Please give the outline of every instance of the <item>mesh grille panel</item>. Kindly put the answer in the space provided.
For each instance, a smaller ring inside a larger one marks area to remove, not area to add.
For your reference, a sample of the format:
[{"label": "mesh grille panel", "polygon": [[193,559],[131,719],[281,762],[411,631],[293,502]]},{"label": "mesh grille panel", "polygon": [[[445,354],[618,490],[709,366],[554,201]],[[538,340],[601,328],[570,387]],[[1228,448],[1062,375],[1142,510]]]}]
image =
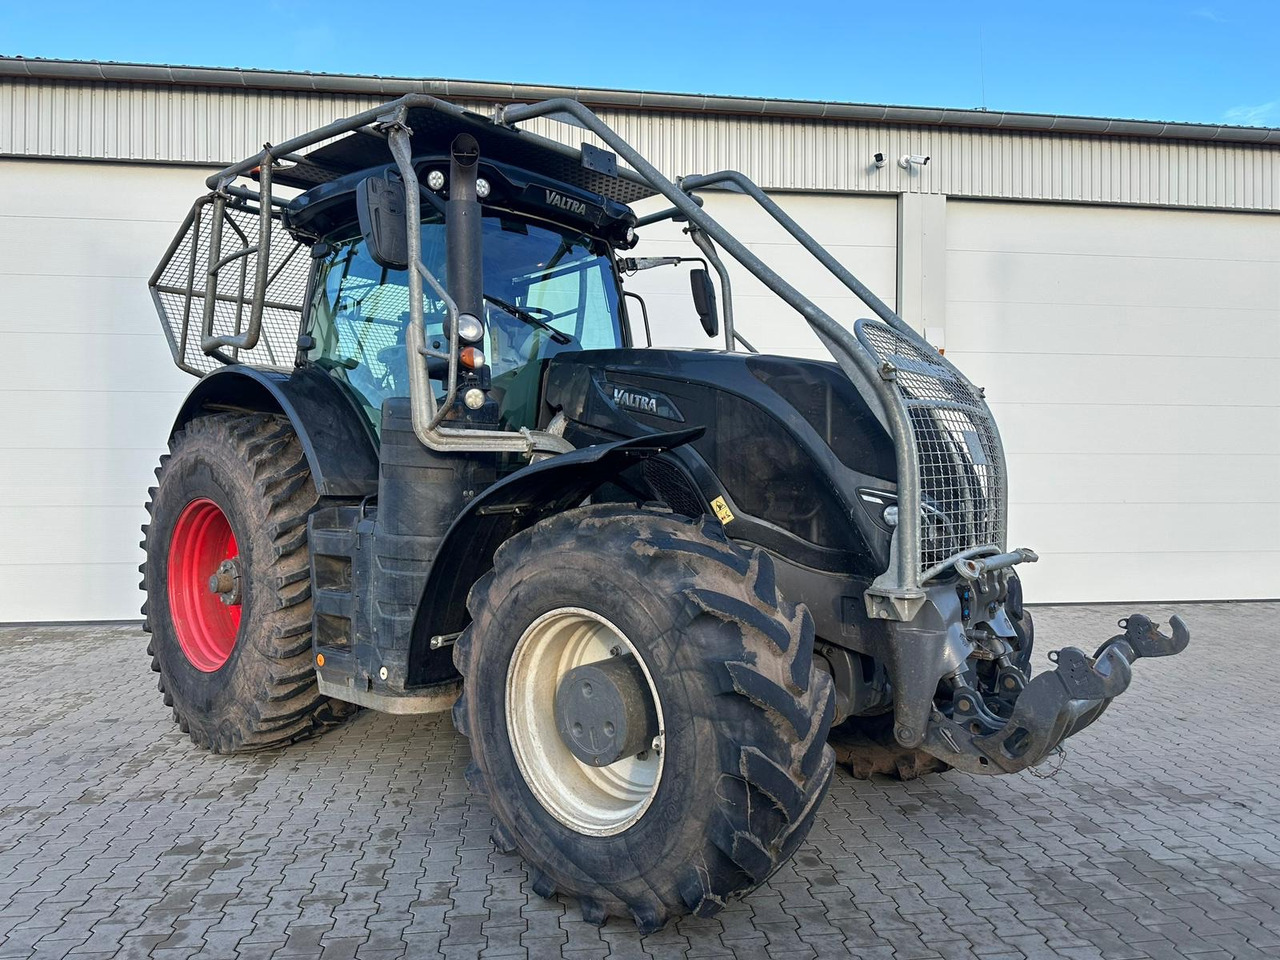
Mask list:
[{"label": "mesh grille panel", "polygon": [[[197,201],[172,254],[163,263],[152,285],[161,319],[171,335],[175,361],[183,369],[200,376],[222,365],[220,359],[204,354],[200,345],[214,210],[210,196]],[[230,359],[262,366],[291,367],[293,362],[310,264],[309,252],[280,227],[278,219],[273,227],[267,287],[264,298],[261,338],[252,350],[222,349]],[[239,334],[248,326],[259,254],[251,253],[228,262],[219,270],[212,332],[216,336]],[[258,242],[259,218],[255,210],[227,207],[222,228],[222,259]]]},{"label": "mesh grille panel", "polygon": [[889,362],[896,368],[895,385],[907,412],[919,466],[922,507],[920,568],[923,572],[970,548],[991,545],[1005,547],[1004,519],[1007,490],[1003,452],[991,413],[979,392],[936,352],[923,350],[886,325],[864,319],[857,324],[857,336],[879,363]]},{"label": "mesh grille panel", "polygon": [[661,458],[656,457],[645,460],[642,467],[644,477],[661,501],[677,513],[693,518],[701,517],[707,510],[699,496],[695,494],[680,468]]}]

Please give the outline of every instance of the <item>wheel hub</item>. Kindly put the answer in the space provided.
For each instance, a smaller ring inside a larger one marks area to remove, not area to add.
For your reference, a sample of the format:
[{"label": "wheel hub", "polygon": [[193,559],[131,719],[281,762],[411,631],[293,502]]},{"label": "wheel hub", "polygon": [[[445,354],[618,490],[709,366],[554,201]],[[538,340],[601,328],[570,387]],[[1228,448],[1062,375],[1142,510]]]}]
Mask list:
[{"label": "wheel hub", "polygon": [[168,558],[168,592],[169,610],[180,647],[191,665],[203,672],[213,672],[225,665],[233,652],[241,621],[241,567],[237,540],[222,509],[210,498],[197,498],[184,507],[173,527]]},{"label": "wheel hub", "polygon": [[223,560],[214,575],[209,578],[209,590],[220,598],[222,603],[230,606],[239,604],[241,600],[241,576],[238,556],[237,558]]},{"label": "wheel hub", "polygon": [[644,675],[636,658],[628,655],[578,666],[568,671],[561,680],[555,698],[557,728],[564,743],[580,761],[595,767],[604,767],[630,756],[637,756],[650,748],[658,733],[657,719]]},{"label": "wheel hub", "polygon": [[638,651],[616,626],[591,610],[565,606],[542,615],[525,629],[516,645],[507,672],[505,697],[508,738],[523,780],[542,807],[565,826],[583,835],[610,836],[623,832],[643,816],[657,794],[665,762],[662,706],[654,680]]}]

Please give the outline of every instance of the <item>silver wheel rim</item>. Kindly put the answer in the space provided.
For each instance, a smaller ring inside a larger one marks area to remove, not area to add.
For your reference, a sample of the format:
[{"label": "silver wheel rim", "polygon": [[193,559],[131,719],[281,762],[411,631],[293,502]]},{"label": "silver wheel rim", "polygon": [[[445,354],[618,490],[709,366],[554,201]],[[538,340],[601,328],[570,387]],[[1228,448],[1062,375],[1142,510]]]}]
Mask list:
[{"label": "silver wheel rim", "polygon": [[664,727],[662,706],[648,666],[639,652],[618,628],[595,612],[569,606],[544,613],[525,630],[516,645],[506,677],[507,732],[521,775],[541,805],[561,823],[580,833],[606,837],[624,831],[640,819],[651,804],[661,780],[665,750],[652,748],[640,757],[629,757],[605,767],[594,767],[580,761],[562,740],[556,726],[555,697],[561,679],[572,668],[610,658],[617,651],[635,656],[642,669],[657,716],[660,745]]}]

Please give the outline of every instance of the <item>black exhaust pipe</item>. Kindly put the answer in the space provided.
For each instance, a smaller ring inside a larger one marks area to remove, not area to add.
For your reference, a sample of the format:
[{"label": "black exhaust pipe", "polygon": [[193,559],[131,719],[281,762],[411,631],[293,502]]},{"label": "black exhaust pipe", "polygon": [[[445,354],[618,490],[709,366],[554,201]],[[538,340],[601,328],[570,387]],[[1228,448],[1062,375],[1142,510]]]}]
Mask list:
[{"label": "black exhaust pipe", "polygon": [[482,213],[476,187],[479,153],[478,142],[470,134],[459,134],[452,143],[448,198],[446,206],[446,247],[447,263],[446,280],[447,290],[456,303],[460,316],[469,314],[483,322],[484,312],[482,262]]}]

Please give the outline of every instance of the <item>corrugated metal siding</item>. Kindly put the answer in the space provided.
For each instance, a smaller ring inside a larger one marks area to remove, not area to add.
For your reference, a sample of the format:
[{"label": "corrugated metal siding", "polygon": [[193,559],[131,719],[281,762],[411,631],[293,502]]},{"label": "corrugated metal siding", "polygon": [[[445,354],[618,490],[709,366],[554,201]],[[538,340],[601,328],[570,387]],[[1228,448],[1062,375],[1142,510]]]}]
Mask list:
[{"label": "corrugated metal siding", "polygon": [[[887,193],[934,193],[957,197],[1111,203],[1261,211],[1280,211],[1280,151],[1265,146],[810,120],[605,109],[599,115],[668,175],[688,174],[729,167],[741,170],[768,189]],[[277,141],[379,103],[378,97],[129,84],[16,80],[0,81],[0,155],[217,164],[228,163],[258,151],[264,141]],[[584,131],[541,118],[525,127],[575,146]],[[932,156],[926,167],[903,171],[894,160],[907,152]],[[882,170],[871,164],[876,151],[891,160]]]},{"label": "corrugated metal siding", "polygon": [[248,92],[188,87],[121,84],[84,84],[18,80],[0,82],[0,154],[10,156],[226,164],[257,152],[265,141],[277,142],[377,104],[380,100],[357,96],[284,93],[268,95]]}]

